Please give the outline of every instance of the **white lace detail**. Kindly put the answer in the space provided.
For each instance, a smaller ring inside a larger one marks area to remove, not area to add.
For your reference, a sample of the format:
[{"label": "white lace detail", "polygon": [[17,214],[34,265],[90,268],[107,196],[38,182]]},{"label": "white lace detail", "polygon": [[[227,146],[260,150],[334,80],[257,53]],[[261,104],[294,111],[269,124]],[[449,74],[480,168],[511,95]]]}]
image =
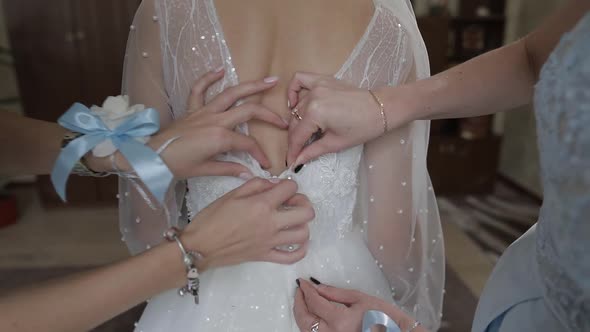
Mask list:
[{"label": "white lace detail", "polygon": [[[290,177],[298,183],[300,193],[305,194],[314,205],[316,216],[316,221],[311,227],[313,236],[319,239],[332,238],[336,235],[341,239],[344,234],[352,229],[352,214],[355,204],[359,163],[362,152],[362,147],[356,147],[340,153],[325,155],[309,163],[297,174],[287,171],[279,177],[284,178]],[[189,209],[189,215],[193,215],[225,194],[243,184],[244,180],[231,177],[201,177],[188,180],[187,205]],[[241,159],[229,154],[219,158],[220,160],[237,162],[249,167],[254,175],[264,178],[270,178],[270,174],[262,169],[253,158],[248,157]]]}]

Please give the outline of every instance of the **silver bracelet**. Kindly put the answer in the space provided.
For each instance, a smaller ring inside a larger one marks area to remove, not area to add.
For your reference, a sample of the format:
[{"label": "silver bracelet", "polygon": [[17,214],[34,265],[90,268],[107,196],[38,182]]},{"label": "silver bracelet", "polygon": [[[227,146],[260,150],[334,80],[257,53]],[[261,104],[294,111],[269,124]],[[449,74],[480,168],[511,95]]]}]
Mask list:
[{"label": "silver bracelet", "polygon": [[417,328],[417,327],[421,325],[421,323],[417,321],[415,321],[415,322],[407,331],[407,332],[411,332]]},{"label": "silver bracelet", "polygon": [[186,294],[191,294],[195,300],[195,304],[199,304],[199,288],[200,286],[199,273],[195,263],[203,257],[198,252],[192,251],[187,251],[179,238],[180,230],[174,227],[172,227],[164,233],[164,238],[171,242],[176,242],[182,254],[182,259],[187,271],[187,284],[183,287],[179,289],[178,294],[183,297]]}]

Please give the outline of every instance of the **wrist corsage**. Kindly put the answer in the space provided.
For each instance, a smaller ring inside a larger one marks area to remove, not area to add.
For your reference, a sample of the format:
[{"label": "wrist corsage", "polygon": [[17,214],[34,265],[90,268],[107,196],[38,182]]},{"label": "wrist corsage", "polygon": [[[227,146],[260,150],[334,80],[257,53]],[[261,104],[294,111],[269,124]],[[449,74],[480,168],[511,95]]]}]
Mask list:
[{"label": "wrist corsage", "polygon": [[126,158],[136,174],[159,202],[163,203],[168,188],[173,179],[173,175],[158,153],[145,145],[150,136],[158,132],[160,124],[158,112],[150,107],[146,109],[144,105],[129,105],[129,98],[126,96],[108,97],[102,107],[94,106],[90,108],[78,103],[74,104],[58,121],[61,126],[80,135],[64,147],[56,162],[51,175],[51,179],[58,194],[62,200],[66,201],[66,184],[70,174],[80,159],[90,151],[97,157],[104,157],[111,156],[118,151]]}]

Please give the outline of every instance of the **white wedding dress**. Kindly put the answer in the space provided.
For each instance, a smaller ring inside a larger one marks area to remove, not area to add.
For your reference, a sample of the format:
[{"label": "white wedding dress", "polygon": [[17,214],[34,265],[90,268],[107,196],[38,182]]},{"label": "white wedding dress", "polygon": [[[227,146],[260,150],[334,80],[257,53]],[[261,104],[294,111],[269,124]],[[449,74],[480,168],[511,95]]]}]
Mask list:
[{"label": "white wedding dress", "polygon": [[[296,278],[312,276],[327,284],[357,289],[396,303],[417,317],[427,327],[435,331],[440,323],[444,277],[444,253],[440,222],[433,192],[426,168],[429,122],[419,121],[372,142],[333,154],[329,154],[309,163],[297,174],[287,170],[278,177],[292,179],[298,183],[300,192],[308,196],[316,211],[316,218],[311,224],[311,240],[307,257],[293,265],[254,262],[207,271],[202,275],[200,304],[196,305],[191,297],[181,298],[174,289],[151,299],[137,327],[137,331],[298,331],[292,313]],[[132,26],[128,45],[124,91],[135,102],[159,109],[164,123],[183,116],[192,83],[203,74],[223,64],[228,74],[208,91],[209,100],[227,87],[238,84],[238,77],[212,0],[144,0]],[[426,52],[409,3],[404,0],[374,0],[375,11],[365,33],[335,77],[365,89],[392,85],[429,76]],[[169,192],[166,209],[158,208],[140,186],[123,179],[120,186],[121,214],[121,231],[133,254],[159,244],[163,230],[171,226],[183,227],[190,218],[219,197],[243,184],[244,180],[230,177],[202,177],[180,182]],[[257,176],[268,179],[271,175],[247,154],[235,153],[218,157],[245,165]],[[247,124],[236,129],[248,133]]]}]

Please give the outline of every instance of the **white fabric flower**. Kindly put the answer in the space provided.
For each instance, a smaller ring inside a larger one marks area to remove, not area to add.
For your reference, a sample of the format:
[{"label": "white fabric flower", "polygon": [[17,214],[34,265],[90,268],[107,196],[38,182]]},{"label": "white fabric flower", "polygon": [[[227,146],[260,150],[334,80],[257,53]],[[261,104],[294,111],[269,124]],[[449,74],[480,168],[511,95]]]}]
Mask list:
[{"label": "white fabric flower", "polygon": [[[102,107],[96,106],[90,107],[91,111],[98,115],[107,127],[112,130],[116,128],[134,114],[145,110],[145,106],[140,104],[131,106],[129,106],[129,96],[118,96],[116,97],[108,97],[103,104]],[[116,152],[117,149],[109,138],[103,142],[99,144],[92,150],[95,157],[105,157],[111,155]],[[149,139],[149,137],[136,137],[135,139],[144,145]]]}]

